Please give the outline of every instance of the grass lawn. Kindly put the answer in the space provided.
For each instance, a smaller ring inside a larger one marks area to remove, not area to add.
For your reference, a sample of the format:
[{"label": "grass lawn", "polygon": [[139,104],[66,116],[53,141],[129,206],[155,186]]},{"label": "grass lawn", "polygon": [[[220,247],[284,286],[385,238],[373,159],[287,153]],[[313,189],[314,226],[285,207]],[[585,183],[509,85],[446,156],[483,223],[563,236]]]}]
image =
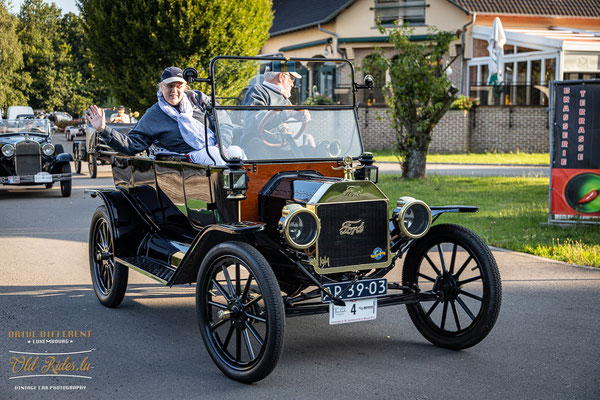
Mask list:
[{"label": "grass lawn", "polygon": [[[522,165],[526,164],[537,165],[549,165],[549,153],[524,153],[519,152],[515,153],[480,153],[458,154],[427,154],[427,162],[444,163],[500,164],[511,164]],[[386,150],[384,151],[373,151],[374,157],[377,161],[388,161],[399,162],[393,150]]]},{"label": "grass lawn", "polygon": [[423,180],[413,180],[403,179],[398,175],[387,175],[380,175],[379,186],[391,200],[390,210],[395,207],[395,200],[401,196],[411,196],[424,201],[431,205],[472,205],[480,207],[480,212],[473,214],[443,214],[436,223],[455,223],[468,227],[482,237],[489,245],[536,255],[575,264],[600,267],[600,225],[587,225],[565,227],[541,225],[547,221],[549,178],[525,177],[459,177],[432,175]]}]

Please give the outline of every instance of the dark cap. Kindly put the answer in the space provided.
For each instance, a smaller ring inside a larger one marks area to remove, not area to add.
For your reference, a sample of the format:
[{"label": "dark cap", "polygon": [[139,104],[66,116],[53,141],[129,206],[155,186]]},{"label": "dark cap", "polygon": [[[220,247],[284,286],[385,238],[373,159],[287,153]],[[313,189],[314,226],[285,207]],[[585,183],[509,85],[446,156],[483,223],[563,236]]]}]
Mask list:
[{"label": "dark cap", "polygon": [[278,61],[273,61],[267,66],[267,71],[273,72],[284,73],[289,73],[297,79],[301,79],[303,77],[295,71],[295,61],[284,61],[286,62]]},{"label": "dark cap", "polygon": [[161,76],[161,83],[163,83],[167,84],[173,82],[180,82],[184,83],[186,82],[183,76],[183,72],[180,68],[171,66],[173,67],[171,67],[165,68]]}]

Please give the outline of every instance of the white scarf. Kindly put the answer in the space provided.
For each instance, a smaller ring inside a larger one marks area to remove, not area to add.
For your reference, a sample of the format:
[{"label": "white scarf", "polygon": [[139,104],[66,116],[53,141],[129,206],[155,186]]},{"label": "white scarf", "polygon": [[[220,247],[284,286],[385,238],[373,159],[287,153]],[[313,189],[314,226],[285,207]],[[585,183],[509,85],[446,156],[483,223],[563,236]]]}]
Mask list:
[{"label": "white scarf", "polygon": [[[160,109],[171,118],[177,121],[181,135],[185,142],[193,148],[200,151],[206,147],[204,131],[205,127],[203,123],[193,117],[193,107],[191,102],[185,93],[178,106],[179,110],[175,107],[167,103],[159,89],[157,94],[158,98],[158,102]],[[216,145],[216,138],[214,133],[208,128],[208,138],[210,147]]]}]

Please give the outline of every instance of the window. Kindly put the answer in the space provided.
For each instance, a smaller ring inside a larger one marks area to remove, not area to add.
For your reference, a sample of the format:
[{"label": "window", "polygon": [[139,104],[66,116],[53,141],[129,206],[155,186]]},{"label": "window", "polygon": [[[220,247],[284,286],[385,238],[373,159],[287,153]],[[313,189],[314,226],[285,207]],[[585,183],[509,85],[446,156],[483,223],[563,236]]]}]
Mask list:
[{"label": "window", "polygon": [[425,11],[426,5],[425,1],[397,0],[375,0],[375,16],[376,22],[380,21],[383,26],[393,26],[396,20],[400,20],[400,24],[404,23],[408,23],[412,25],[425,25]]}]

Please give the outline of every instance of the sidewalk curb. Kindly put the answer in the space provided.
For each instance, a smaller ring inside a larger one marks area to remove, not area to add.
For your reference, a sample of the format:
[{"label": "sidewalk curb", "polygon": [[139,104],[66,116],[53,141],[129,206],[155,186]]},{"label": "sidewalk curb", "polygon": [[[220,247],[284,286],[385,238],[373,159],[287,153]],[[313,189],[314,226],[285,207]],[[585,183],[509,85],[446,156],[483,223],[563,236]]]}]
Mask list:
[{"label": "sidewalk curb", "polygon": [[[479,166],[502,167],[536,167],[543,168],[545,167],[550,168],[550,164],[496,164],[474,163],[462,163],[454,162],[456,163],[444,162],[427,162],[426,165],[451,165],[474,166]],[[396,164],[400,165],[400,163],[393,161],[375,161],[375,164]]]},{"label": "sidewalk curb", "polygon": [[580,268],[589,270],[600,271],[600,268],[589,266],[584,265],[572,264],[562,261],[546,258],[527,253],[520,252],[512,250],[497,247],[493,246],[488,246],[492,251],[514,253],[523,256],[541,261],[554,263],[555,264],[559,264],[564,266],[571,267]]}]

